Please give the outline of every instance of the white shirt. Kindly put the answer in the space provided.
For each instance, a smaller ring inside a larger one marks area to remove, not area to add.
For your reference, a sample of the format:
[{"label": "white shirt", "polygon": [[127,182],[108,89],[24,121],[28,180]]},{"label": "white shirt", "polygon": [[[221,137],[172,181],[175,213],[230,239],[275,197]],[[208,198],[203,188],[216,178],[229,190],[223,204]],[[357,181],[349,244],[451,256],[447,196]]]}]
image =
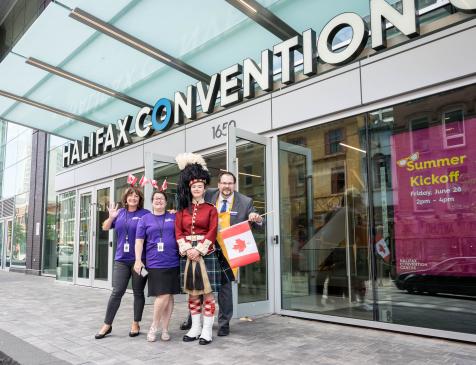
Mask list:
[{"label": "white shirt", "polygon": [[231,205],[233,201],[234,193],[233,193],[228,197],[227,198],[223,197],[221,193],[219,195],[218,208],[218,212],[220,212],[223,204],[223,201],[226,200],[227,202],[227,207],[226,205],[227,211],[229,211],[231,210]]}]

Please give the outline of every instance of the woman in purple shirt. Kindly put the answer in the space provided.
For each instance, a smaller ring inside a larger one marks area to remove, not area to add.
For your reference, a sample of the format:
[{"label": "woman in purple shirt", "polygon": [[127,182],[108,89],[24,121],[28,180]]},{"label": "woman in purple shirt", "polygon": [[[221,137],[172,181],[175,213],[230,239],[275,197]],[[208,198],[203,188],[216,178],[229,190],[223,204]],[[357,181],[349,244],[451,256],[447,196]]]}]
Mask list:
[{"label": "woman in purple shirt", "polygon": [[139,335],[140,330],[139,323],[141,320],[145,302],[144,289],[146,282],[146,278],[139,276],[133,269],[135,261],[135,242],[137,225],[141,217],[150,212],[143,208],[143,194],[138,188],[131,186],[124,193],[122,197],[122,203],[124,207],[120,209],[112,203],[108,209],[109,213],[109,217],[104,221],[102,226],[103,230],[115,229],[117,240],[115,259],[112,282],[113,286],[113,290],[109,299],[104,324],[100,330],[95,336],[96,339],[102,339],[112,331],[112,323],[121,303],[121,300],[128,286],[129,280],[132,275],[132,284],[134,299],[134,317],[129,334],[130,338]]},{"label": "woman in purple shirt", "polygon": [[171,340],[168,331],[169,323],[173,308],[174,303],[173,294],[180,294],[180,280],[179,257],[178,248],[175,237],[175,214],[166,212],[167,198],[164,192],[156,191],[152,197],[152,213],[144,215],[138,224],[136,236],[136,261],[133,269],[139,274],[144,265],[140,258],[145,247],[146,259],[146,268],[148,272],[148,295],[156,297],[154,305],[153,321],[146,339],[151,342],[156,341],[156,335],[160,321],[162,321],[162,329],[161,340],[166,341]]}]

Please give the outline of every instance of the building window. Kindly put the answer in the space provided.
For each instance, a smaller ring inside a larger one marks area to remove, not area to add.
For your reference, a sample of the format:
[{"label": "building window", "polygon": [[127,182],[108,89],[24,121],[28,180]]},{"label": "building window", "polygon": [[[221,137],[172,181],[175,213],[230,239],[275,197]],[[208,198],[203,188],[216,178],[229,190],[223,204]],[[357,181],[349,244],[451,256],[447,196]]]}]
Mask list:
[{"label": "building window", "polygon": [[454,110],[449,110],[442,113],[442,120],[444,139],[444,145],[445,149],[465,146],[465,139],[464,116],[464,111],[461,109],[452,109]]},{"label": "building window", "polygon": [[418,152],[421,153],[425,153],[429,152],[430,148],[430,139],[429,128],[429,118],[426,116],[420,116],[420,117],[412,119],[409,124],[410,130],[410,136],[412,143],[412,153]]},{"label": "building window", "polygon": [[342,152],[342,147],[339,143],[344,142],[344,133],[343,129],[339,128],[340,129],[334,129],[329,131],[325,134],[325,138],[326,154],[328,155],[337,153]]},{"label": "building window", "polygon": [[344,166],[338,166],[340,167],[332,168],[331,171],[331,192],[332,194],[336,194],[343,193],[345,190],[345,171]]}]

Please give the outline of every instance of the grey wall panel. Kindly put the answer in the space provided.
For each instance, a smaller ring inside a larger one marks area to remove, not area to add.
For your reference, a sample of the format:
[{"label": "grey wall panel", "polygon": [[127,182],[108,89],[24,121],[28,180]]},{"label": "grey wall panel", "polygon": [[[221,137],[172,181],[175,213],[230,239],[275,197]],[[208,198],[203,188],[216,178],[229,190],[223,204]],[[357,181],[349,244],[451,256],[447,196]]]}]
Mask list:
[{"label": "grey wall panel", "polygon": [[342,73],[288,93],[277,94],[272,98],[273,121],[272,128],[278,128],[287,126],[296,123],[357,106],[361,104],[359,69],[354,69],[347,72]]},{"label": "grey wall panel", "polygon": [[56,192],[61,191],[67,189],[76,185],[75,178],[75,169],[71,168],[61,173],[56,175],[55,180],[55,190]]},{"label": "grey wall panel", "polygon": [[172,133],[157,138],[152,141],[144,143],[143,149],[144,157],[146,153],[154,153],[162,155],[172,156],[173,157],[180,153],[185,152],[185,134],[183,128],[180,132]]},{"label": "grey wall panel", "polygon": [[467,62],[476,59],[476,48],[471,46],[476,38],[476,28],[472,28],[459,33],[448,36],[378,61],[362,66],[362,94],[364,103],[369,103],[434,85],[470,75],[476,73],[476,62]]},{"label": "grey wall panel", "polygon": [[143,166],[143,144],[136,144],[135,146],[111,155],[110,159],[111,163],[111,175],[115,175],[135,169],[139,168]]},{"label": "grey wall panel", "polygon": [[91,181],[97,180],[109,177],[111,176],[111,158],[109,155],[107,158],[103,158],[83,165],[79,165],[75,170],[75,179],[76,185],[79,185],[87,183]]},{"label": "grey wall panel", "polygon": [[247,130],[254,133],[260,133],[271,129],[271,101],[268,96],[255,103],[246,103],[232,111],[220,113],[218,117],[209,119],[205,122],[201,123],[194,123],[186,128],[186,151],[191,152],[202,150],[226,143],[226,129],[230,121],[233,120],[236,122],[236,127]]}]

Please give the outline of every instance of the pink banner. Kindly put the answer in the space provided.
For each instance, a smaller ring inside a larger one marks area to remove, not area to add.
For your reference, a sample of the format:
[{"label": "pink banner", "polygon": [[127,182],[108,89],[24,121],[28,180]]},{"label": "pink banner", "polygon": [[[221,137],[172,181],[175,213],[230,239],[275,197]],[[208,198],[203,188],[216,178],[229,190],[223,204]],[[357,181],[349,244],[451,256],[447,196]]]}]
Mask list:
[{"label": "pink banner", "polygon": [[476,118],[452,123],[445,126],[440,124],[429,128],[396,134],[391,137],[392,159],[392,177],[394,212],[394,230],[397,273],[420,271],[434,275],[455,275],[476,276]]}]

